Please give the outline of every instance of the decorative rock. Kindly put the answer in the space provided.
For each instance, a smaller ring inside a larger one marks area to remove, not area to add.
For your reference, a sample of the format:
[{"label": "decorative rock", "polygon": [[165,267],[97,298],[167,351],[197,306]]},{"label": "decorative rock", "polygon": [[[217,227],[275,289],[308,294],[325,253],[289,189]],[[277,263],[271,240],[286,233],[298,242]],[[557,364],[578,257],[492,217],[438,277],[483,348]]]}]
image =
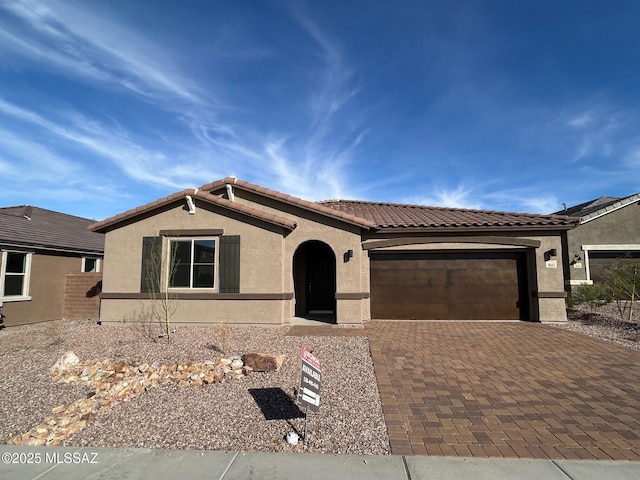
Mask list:
[{"label": "decorative rock", "polygon": [[80,360],[74,352],[70,351],[62,355],[55,363],[51,370],[52,373],[55,373],[65,371],[74,366],[79,364]]},{"label": "decorative rock", "polygon": [[266,354],[250,353],[242,356],[242,360],[246,366],[250,367],[253,371],[260,372],[272,372],[280,369],[285,359],[285,355],[272,355]]},{"label": "decorative rock", "polygon": [[[182,387],[238,381],[255,370],[237,355],[215,361],[208,360],[202,363],[185,363],[166,365],[155,363],[151,366],[145,363],[135,366],[120,362],[115,364],[108,360],[96,363],[87,362],[83,365],[73,352],[66,352],[51,369],[54,382],[60,383],[83,382],[91,386],[94,391],[70,404],[57,406],[52,409],[52,416],[48,416],[38,425],[25,434],[14,437],[8,442],[18,445],[58,445],[61,441],[85,427],[87,423],[95,419],[99,410],[111,407],[160,384],[173,383]],[[275,370],[281,367],[284,357],[251,354],[260,358],[262,368],[268,367]]]},{"label": "decorative rock", "polygon": [[237,359],[233,359],[230,365],[230,366],[233,370],[237,370],[241,369],[244,365],[243,361],[239,358],[235,358]]}]

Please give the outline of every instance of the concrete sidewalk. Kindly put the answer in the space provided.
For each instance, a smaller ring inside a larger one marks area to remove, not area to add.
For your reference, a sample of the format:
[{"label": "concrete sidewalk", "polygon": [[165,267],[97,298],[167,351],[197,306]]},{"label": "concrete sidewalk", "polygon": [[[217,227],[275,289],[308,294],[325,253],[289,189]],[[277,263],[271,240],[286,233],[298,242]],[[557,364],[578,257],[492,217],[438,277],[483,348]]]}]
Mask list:
[{"label": "concrete sidewalk", "polygon": [[522,480],[593,480],[600,479],[623,480],[640,479],[640,462],[618,461],[508,459],[504,458],[469,458],[426,456],[371,456],[215,451],[87,448],[59,447],[28,447],[1,445],[2,460],[0,464],[0,480],[17,480],[154,479],[163,480],[176,478],[218,480],[298,480],[302,478],[306,480],[425,480],[429,479]]}]

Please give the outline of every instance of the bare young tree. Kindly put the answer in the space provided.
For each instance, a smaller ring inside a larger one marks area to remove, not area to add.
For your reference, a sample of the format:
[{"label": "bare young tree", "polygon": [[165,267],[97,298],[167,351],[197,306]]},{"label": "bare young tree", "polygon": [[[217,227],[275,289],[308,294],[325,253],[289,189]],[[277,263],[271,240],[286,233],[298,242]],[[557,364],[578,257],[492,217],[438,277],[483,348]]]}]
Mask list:
[{"label": "bare young tree", "polygon": [[175,294],[170,292],[168,287],[171,283],[176,273],[178,266],[175,253],[175,245],[168,256],[168,258],[162,254],[162,248],[152,248],[147,258],[146,267],[147,270],[146,275],[147,288],[151,299],[151,315],[153,320],[157,322],[160,328],[160,336],[164,338],[169,343],[171,339],[171,321],[178,307],[177,298]]}]

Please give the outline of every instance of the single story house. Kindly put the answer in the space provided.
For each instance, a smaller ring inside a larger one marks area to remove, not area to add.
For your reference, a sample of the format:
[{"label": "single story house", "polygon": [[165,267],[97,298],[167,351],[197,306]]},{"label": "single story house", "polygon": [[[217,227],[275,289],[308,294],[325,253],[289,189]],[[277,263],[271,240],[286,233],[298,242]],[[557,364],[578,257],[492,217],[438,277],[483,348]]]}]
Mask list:
[{"label": "single story house", "polygon": [[[567,216],[524,214],[347,200],[307,201],[229,176],[194,189],[181,191],[89,226],[93,232],[105,233],[105,256],[101,314],[102,322],[144,319],[156,297],[151,286],[160,284],[156,290],[169,292],[176,303],[173,323],[215,322],[288,324],[294,316],[322,316],[340,324],[357,324],[371,319],[498,320],[566,321],[564,284],[562,268],[562,238],[579,220]],[[161,258],[162,269],[155,268]]]},{"label": "single story house", "polygon": [[100,272],[104,249],[104,236],[87,230],[92,220],[27,205],[0,208],[0,307],[6,327],[64,318],[66,311],[81,317],[94,311],[97,316],[99,305],[98,289],[101,278]]},{"label": "single story house", "polygon": [[564,255],[567,287],[571,289],[584,284],[589,284],[602,279],[605,267],[620,261],[640,263],[640,192],[626,197],[602,197],[558,211],[555,215],[567,215],[580,218],[580,223],[576,228],[568,231]]}]

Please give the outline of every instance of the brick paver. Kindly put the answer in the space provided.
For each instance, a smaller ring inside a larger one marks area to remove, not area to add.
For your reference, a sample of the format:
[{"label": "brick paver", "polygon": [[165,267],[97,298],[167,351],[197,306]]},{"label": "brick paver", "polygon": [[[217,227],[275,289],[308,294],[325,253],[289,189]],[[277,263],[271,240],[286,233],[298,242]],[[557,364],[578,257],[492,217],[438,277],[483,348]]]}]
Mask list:
[{"label": "brick paver", "polygon": [[640,460],[640,352],[549,326],[530,323],[452,322],[374,322],[366,325],[392,451],[396,454],[414,454],[528,458]]}]

